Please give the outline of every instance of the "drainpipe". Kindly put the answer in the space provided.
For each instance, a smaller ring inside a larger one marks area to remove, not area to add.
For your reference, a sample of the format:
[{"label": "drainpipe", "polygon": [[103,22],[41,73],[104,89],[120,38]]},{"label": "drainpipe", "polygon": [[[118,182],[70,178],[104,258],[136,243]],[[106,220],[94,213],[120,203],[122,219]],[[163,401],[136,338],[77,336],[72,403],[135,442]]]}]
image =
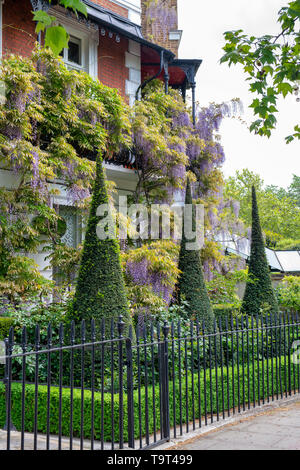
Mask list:
[{"label": "drainpipe", "polygon": [[[32,5],[33,11],[35,12],[39,10],[45,11],[46,12],[49,10],[50,6],[50,2],[46,0],[30,0]],[[40,31],[37,36],[37,41],[41,47],[42,44],[42,35]],[[56,2],[54,1],[53,3],[55,4]]]},{"label": "drainpipe", "polygon": [[165,89],[165,93],[168,94],[169,90],[169,77],[170,79],[169,75],[168,66],[168,62],[165,62],[164,65],[164,69],[165,73],[164,75]]},{"label": "drainpipe", "polygon": [[191,85],[192,91],[192,112],[193,124],[195,127],[196,123],[196,83],[194,80]]}]

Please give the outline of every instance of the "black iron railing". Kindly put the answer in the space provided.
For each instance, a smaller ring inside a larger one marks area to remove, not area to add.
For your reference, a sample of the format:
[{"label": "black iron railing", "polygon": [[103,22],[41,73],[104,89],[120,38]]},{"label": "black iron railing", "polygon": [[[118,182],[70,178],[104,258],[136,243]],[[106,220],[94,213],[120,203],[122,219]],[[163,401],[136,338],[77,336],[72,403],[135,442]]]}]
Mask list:
[{"label": "black iron railing", "polygon": [[121,317],[108,325],[102,322],[98,330],[93,320],[87,328],[83,321],[79,332],[73,323],[55,330],[49,325],[47,332],[41,331],[37,325],[34,331],[11,331],[5,342],[4,366],[0,366],[0,427],[7,432],[0,434],[0,448],[41,449],[98,449],[149,448],[195,429],[267,403],[299,392],[300,385],[299,318],[295,313],[263,316],[220,319],[209,327],[200,321],[158,324],[145,319],[142,327],[126,329]]}]

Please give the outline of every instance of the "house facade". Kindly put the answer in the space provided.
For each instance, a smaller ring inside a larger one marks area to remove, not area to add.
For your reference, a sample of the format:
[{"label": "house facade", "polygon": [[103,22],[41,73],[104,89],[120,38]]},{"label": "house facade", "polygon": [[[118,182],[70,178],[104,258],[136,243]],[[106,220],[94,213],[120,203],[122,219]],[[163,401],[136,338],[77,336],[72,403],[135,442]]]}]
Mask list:
[{"label": "house facade", "polygon": [[[83,0],[87,7],[88,17],[76,16],[52,1],[50,5],[48,0],[0,0],[0,53],[2,57],[12,54],[17,54],[25,57],[30,55],[37,41],[42,42],[42,37],[36,35],[32,12],[43,9],[57,18],[58,22],[65,27],[70,36],[69,48],[63,51],[62,57],[67,67],[87,72],[95,79],[110,87],[117,88],[126,101],[131,105],[141,96],[141,91],[147,82],[155,78],[164,81],[166,93],[170,86],[181,90],[184,98],[188,89],[192,90],[193,107],[195,112],[195,79],[201,60],[187,60],[177,59],[181,33],[178,29],[177,0],[168,0],[173,16],[170,24],[161,35],[149,20],[144,0]],[[115,157],[104,162],[108,179],[114,182],[119,195],[127,195],[135,190],[137,179],[137,170],[134,165],[134,155],[129,155],[122,159]],[[81,240],[81,224],[75,209],[68,199],[63,185],[57,184],[60,193],[53,202],[59,209],[59,213],[65,219],[67,228],[63,241],[72,246],[76,246]],[[35,255],[31,255],[40,267],[42,274],[48,278],[52,278],[52,271],[47,268],[46,253],[41,252]],[[11,172],[0,169],[0,187],[14,187],[16,176]],[[156,39],[152,34],[156,32]]]}]

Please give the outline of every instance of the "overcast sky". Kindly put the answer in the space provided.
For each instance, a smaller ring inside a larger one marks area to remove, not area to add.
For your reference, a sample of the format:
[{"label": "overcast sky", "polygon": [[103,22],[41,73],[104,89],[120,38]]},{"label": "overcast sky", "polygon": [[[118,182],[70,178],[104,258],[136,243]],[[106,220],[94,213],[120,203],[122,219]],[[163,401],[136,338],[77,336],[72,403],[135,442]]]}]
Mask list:
[{"label": "overcast sky", "polygon": [[[245,110],[243,118],[250,123],[252,119],[251,111],[248,107],[253,97],[248,90],[249,86],[240,66],[233,66],[229,68],[227,64],[220,65],[219,60],[222,55],[222,48],[224,44],[223,32],[235,29],[242,29],[247,33],[253,35],[271,34],[278,31],[279,26],[276,22],[278,10],[287,3],[283,0],[216,0],[212,1],[202,0],[178,0],[179,12],[179,28],[184,30],[179,54],[181,58],[202,58],[203,62],[197,76],[197,99],[201,105],[206,105],[211,101],[218,103],[238,97],[242,100]],[[287,145],[283,137],[292,133],[293,126],[299,122],[300,108],[300,102],[296,102],[296,97],[292,96],[287,99],[280,101],[277,129],[270,139],[260,137],[250,133],[247,127],[236,120],[226,119],[223,123],[221,129],[222,142],[226,155],[226,162],[223,168],[225,176],[233,175],[236,170],[247,168],[260,174],[266,183],[286,187],[291,183],[293,173],[300,175],[300,144],[299,140]]]}]

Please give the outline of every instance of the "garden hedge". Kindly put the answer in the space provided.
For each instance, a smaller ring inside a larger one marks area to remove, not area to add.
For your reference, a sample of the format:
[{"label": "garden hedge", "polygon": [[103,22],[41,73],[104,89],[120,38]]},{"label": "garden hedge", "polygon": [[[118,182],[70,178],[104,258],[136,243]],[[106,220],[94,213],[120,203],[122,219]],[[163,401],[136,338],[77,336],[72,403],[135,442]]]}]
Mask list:
[{"label": "garden hedge", "polygon": [[214,305],[213,306],[213,311],[218,325],[220,317],[223,321],[222,326],[224,322],[224,326],[225,324],[225,319],[228,318],[229,320],[232,314],[235,318],[238,314],[240,310],[234,305],[236,304],[216,304]]},{"label": "garden hedge", "polygon": [[13,326],[14,319],[6,317],[1,317],[0,315],[0,340],[4,340],[7,336],[8,337],[10,327]]},{"label": "garden hedge", "polygon": [[[249,379],[248,378],[248,370],[245,364],[244,373],[246,404],[248,400],[248,390],[251,404],[253,400],[253,383],[257,403],[258,391],[258,369],[260,373],[259,389],[260,400],[264,395],[267,399],[267,360],[249,365]],[[208,414],[212,408],[214,414],[218,404],[220,413],[222,409],[222,397],[221,388],[222,370],[218,367],[217,372],[212,370],[211,377],[208,369],[206,373],[206,397]],[[186,376],[178,372],[174,391],[172,382],[169,383],[170,411],[171,427],[174,423],[173,396],[175,396],[175,402],[176,424],[180,422],[180,408],[179,375],[182,382],[182,415],[183,423],[187,422],[186,409]],[[243,388],[243,369],[241,364],[238,373],[237,366],[228,369],[229,395],[229,407],[238,406],[238,396],[239,390],[242,404]],[[198,372],[192,376],[189,372],[188,377],[188,421],[193,418],[193,389],[195,401],[195,416],[199,418],[198,395]],[[38,431],[46,434],[47,412],[47,387],[41,385],[38,389]],[[25,431],[33,432],[34,426],[34,397],[35,389],[34,385],[26,385]],[[21,430],[21,384],[12,383],[12,420],[17,429]],[[50,430],[51,434],[58,434],[59,396],[59,387],[51,387],[50,410],[51,408]],[[62,389],[62,432],[64,436],[69,436],[70,404],[70,389]],[[112,426],[111,421],[111,394],[104,393],[104,441],[111,441]],[[81,390],[75,389],[73,403],[74,411],[74,437],[80,437],[81,397]],[[91,392],[86,390],[84,394],[84,436],[88,439],[91,435],[90,423],[91,415]],[[289,357],[277,358],[277,368],[280,372],[283,394],[289,386],[288,373]],[[95,439],[101,439],[101,394],[97,392],[95,396],[95,424],[94,433]],[[115,442],[119,437],[119,397],[116,393],[113,398],[114,410],[114,428]],[[148,387],[149,433],[153,432],[154,427],[153,414],[153,402],[152,387]],[[4,425],[5,415],[5,392],[4,385],[0,382],[0,427]],[[139,436],[138,401],[138,392],[137,389],[134,393],[134,407],[135,439]],[[146,390],[142,387],[141,394],[142,435],[145,435],[145,418],[146,414],[145,401]],[[155,385],[156,429],[160,430],[159,395],[159,386]],[[293,390],[299,389],[299,380],[298,369],[292,365],[291,386]],[[200,370],[200,379],[201,416],[204,414],[204,371]],[[280,380],[277,388],[276,373],[276,360],[274,357],[273,366],[273,384],[274,394],[280,393]],[[127,440],[127,397],[124,393],[124,439]],[[227,407],[227,368],[223,367],[223,374],[225,407]],[[272,368],[270,359],[268,365],[269,387],[269,395],[271,395]],[[233,401],[232,371],[234,371],[234,399]],[[212,387],[212,403],[210,399],[210,383]],[[262,371],[264,367],[264,384],[262,378]],[[238,388],[238,375],[240,380],[240,387]],[[216,387],[216,377],[218,381],[218,387]]]}]

